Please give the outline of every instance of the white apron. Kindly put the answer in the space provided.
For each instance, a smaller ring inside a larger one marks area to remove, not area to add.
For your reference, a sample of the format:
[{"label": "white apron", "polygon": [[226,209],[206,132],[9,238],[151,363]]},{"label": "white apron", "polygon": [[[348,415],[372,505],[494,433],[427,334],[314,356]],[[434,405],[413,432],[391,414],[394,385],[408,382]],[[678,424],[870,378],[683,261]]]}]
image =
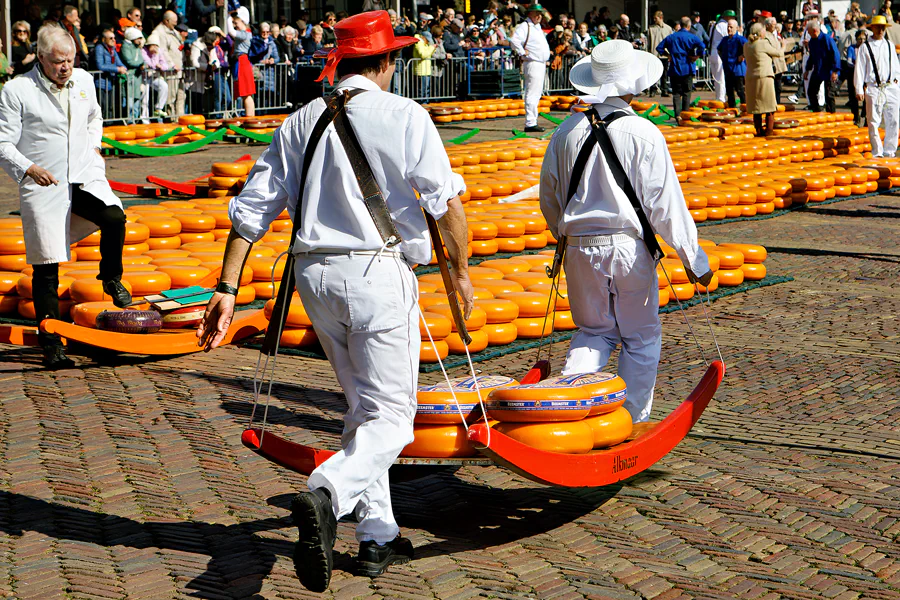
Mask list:
[{"label": "white apron", "polygon": [[[69,84],[69,120],[42,80],[38,67],[6,84],[0,93],[0,165],[20,186],[20,204],[28,264],[44,264],[64,262],[71,259],[70,245],[97,230],[96,225],[71,213],[71,184],[81,184],[81,188],[109,206],[123,206],[111,189],[105,175],[105,160],[94,151],[100,147],[103,121],[91,75],[82,69],[75,69]],[[52,173],[59,183],[42,188],[24,173],[34,163]]]}]

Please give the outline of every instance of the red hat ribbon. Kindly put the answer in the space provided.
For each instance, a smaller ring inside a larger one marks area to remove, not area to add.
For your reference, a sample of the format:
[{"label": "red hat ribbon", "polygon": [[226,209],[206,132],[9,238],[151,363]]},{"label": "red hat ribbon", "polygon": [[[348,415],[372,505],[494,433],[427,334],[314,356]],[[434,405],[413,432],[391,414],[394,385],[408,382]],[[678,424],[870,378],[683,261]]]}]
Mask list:
[{"label": "red hat ribbon", "polygon": [[328,53],[325,66],[319,76],[315,81],[320,82],[327,77],[329,84],[333,86],[337,65],[343,57],[343,52],[337,48]]}]

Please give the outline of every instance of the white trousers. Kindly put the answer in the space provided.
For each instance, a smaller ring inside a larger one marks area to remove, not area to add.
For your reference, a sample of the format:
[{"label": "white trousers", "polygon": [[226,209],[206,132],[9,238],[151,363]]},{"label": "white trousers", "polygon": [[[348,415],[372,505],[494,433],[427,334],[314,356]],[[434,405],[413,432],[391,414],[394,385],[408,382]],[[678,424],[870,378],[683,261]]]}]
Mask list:
[{"label": "white trousers", "polygon": [[[900,86],[893,83],[880,90],[876,87],[866,87],[865,104],[869,136],[873,157],[894,157],[898,147],[898,121],[900,121]],[[883,146],[879,132],[879,128],[884,126],[885,134]]]},{"label": "white trousers", "polygon": [[642,240],[634,239],[612,245],[582,248],[568,247],[565,268],[573,320],[580,329],[572,338],[562,375],[596,372],[603,370],[617,345],[621,344],[617,371],[627,384],[627,399],[624,405],[636,423],[649,420],[661,348],[661,326],[658,314],[658,281],[654,262]]},{"label": "white trousers", "polygon": [[164,78],[160,77],[150,80],[142,86],[142,112],[141,114],[143,119],[149,119],[150,90],[152,88],[156,95],[155,110],[164,110],[168,96],[168,86]]},{"label": "white trousers", "polygon": [[297,289],[325,352],[344,391],[349,408],[345,416],[340,451],[317,468],[307,480],[310,490],[325,487],[330,491],[337,519],[354,511],[359,520],[356,536],[359,541],[391,542],[400,532],[392,512],[388,470],[403,448],[413,440],[413,420],[415,415],[420,343],[417,281],[411,269],[399,254],[385,253],[380,258],[369,255],[299,255],[296,264]]},{"label": "white trousers", "polygon": [[544,84],[546,69],[545,63],[536,61],[527,61],[522,65],[524,80],[524,95],[526,115],[525,120],[525,127],[537,126],[538,108],[539,102],[541,98]]},{"label": "white trousers", "polygon": [[722,102],[726,102],[726,94],[724,68],[722,61],[717,52],[713,52],[710,57],[709,61],[711,78],[713,78],[715,99]]},{"label": "white trousers", "polygon": [[[824,107],[825,99],[825,85],[828,85],[828,81],[824,81],[822,85],[819,88],[817,95],[817,102],[819,107]],[[806,66],[809,58],[809,54],[805,54],[802,60],[801,71],[804,75],[806,71]],[[803,81],[804,90],[807,100],[809,97],[809,78],[804,78]]]}]

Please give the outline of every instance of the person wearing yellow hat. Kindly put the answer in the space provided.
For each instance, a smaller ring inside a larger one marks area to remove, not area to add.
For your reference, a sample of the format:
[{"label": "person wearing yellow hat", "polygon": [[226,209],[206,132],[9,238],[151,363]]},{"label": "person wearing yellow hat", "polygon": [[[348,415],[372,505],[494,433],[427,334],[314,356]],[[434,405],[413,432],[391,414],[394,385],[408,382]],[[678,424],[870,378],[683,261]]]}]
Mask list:
[{"label": "person wearing yellow hat", "polygon": [[[882,14],[873,17],[869,24],[872,36],[861,45],[857,52],[857,60],[854,73],[854,84],[856,96],[859,101],[865,101],[865,105],[869,134],[873,157],[889,156],[894,158],[898,145],[898,123],[900,119],[900,63],[893,44],[886,38],[885,33],[889,24]],[[885,131],[883,145],[878,129],[883,126]]]}]

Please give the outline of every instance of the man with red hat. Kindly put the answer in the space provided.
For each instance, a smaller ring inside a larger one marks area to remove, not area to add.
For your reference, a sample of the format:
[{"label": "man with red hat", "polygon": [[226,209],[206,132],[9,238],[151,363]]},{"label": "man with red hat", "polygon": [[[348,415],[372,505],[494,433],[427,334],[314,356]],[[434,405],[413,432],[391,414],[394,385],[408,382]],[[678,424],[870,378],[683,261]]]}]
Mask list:
[{"label": "man with red hat", "polygon": [[436,219],[450,258],[453,285],[462,297],[466,318],[473,308],[473,289],[468,277],[466,219],[459,196],[466,189],[462,178],[453,172],[438,133],[425,109],[410,100],[388,93],[398,51],[417,42],[415,37],[395,37],[387,11],[372,11],[350,17],[335,24],[336,48],[320,51],[327,60],[320,79],[339,77],[335,97],[311,102],[286,119],[254,167],[242,191],[228,206],[232,227],[225,252],[220,283],[197,333],[210,348],[218,346],[231,321],[242,265],[253,243],[266,233],[270,224],[286,207],[295,222],[291,250],[294,255],[297,290],[350,406],[345,416],[341,450],[314,470],[307,481],[310,491],[299,494],[292,502],[293,519],[300,533],[294,556],[296,575],[309,590],[321,592],[329,586],[337,519],[354,512],[358,520],[359,574],[379,576],[390,564],[408,562],[413,554],[412,544],[401,536],[392,512],[387,470],[413,437],[420,344],[417,280],[410,265],[428,263],[433,253],[424,211]]}]

